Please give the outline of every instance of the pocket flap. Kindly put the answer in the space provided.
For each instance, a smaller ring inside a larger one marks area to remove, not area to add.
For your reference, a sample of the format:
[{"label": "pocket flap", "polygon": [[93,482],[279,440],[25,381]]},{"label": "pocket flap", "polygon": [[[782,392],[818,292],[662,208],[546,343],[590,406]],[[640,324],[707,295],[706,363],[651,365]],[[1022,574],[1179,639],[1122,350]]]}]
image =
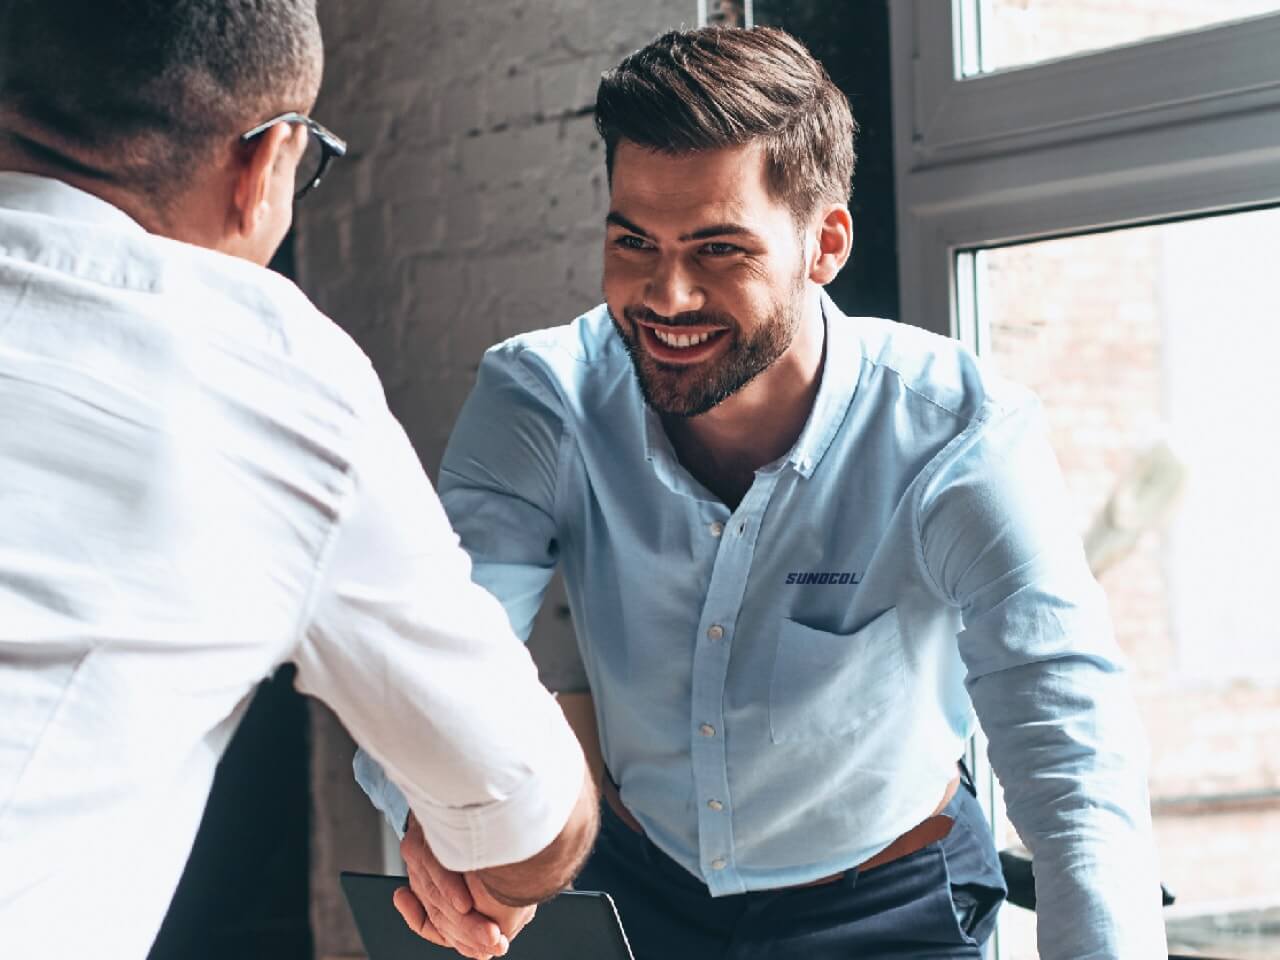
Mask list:
[{"label": "pocket flap", "polygon": [[905,661],[900,640],[900,626],[896,608],[889,608],[854,633],[838,634],[819,630],[789,619],[781,620],[770,694],[770,733],[775,744],[800,739],[848,735],[905,693]]}]

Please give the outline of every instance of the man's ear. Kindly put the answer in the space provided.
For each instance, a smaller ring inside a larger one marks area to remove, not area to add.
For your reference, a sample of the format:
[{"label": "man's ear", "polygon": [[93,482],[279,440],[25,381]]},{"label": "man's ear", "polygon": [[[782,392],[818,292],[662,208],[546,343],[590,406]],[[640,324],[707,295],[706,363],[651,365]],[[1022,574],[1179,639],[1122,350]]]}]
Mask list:
[{"label": "man's ear", "polygon": [[272,198],[272,181],[282,154],[294,132],[294,126],[288,123],[278,123],[241,146],[233,196],[233,208],[230,212],[236,231],[244,236],[253,236],[261,222],[270,215]]},{"label": "man's ear", "polygon": [[821,286],[833,281],[847,261],[852,251],[853,230],[850,212],[845,204],[836,204],[822,210],[817,225],[817,245],[810,255],[808,278]]}]

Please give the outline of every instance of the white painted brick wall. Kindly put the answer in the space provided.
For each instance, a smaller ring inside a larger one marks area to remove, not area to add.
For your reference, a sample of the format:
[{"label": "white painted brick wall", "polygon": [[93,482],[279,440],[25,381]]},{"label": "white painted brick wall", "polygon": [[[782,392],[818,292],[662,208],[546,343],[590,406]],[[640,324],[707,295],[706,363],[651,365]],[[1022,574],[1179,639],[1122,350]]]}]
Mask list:
[{"label": "white painted brick wall", "polygon": [[[485,348],[514,333],[567,322],[600,300],[600,252],[607,199],[603,154],[589,115],[600,73],[663,30],[696,25],[697,0],[321,0],[320,11],[328,54],[324,88],[314,115],[350,142],[350,152],[320,189],[299,206],[296,235],[299,282],[320,306],[362,344],[383,379],[392,409],[404,425],[430,475],[435,476],[447,437]],[[323,717],[313,724],[314,799],[312,905],[317,957],[359,952],[359,944],[336,886],[336,871],[376,863],[368,808],[338,780],[352,749],[335,724]],[[536,647],[544,672],[553,671],[569,625],[555,614],[559,599],[552,596]]]}]

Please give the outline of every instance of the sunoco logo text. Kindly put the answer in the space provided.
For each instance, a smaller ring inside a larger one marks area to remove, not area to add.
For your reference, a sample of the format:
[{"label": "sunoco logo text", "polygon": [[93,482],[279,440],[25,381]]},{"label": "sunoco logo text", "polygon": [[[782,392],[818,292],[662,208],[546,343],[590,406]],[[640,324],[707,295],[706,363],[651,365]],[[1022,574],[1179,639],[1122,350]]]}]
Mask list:
[{"label": "sunoco logo text", "polygon": [[862,575],[858,573],[846,572],[789,572],[786,578],[786,584],[791,585],[829,584],[836,585],[855,585],[861,583]]}]

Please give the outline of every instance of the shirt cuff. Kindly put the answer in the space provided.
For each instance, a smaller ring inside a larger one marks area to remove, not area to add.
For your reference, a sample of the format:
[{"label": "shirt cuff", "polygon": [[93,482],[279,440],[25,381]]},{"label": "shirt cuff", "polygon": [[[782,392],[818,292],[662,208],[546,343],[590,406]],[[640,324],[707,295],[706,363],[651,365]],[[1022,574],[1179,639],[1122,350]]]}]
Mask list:
[{"label": "shirt cuff", "polygon": [[503,798],[483,805],[457,808],[412,804],[433,853],[447,869],[464,872],[520,862],[539,853],[554,841],[567,824],[579,797],[587,771],[580,744],[566,723],[548,725],[555,742],[546,745],[538,766],[517,789]]}]

